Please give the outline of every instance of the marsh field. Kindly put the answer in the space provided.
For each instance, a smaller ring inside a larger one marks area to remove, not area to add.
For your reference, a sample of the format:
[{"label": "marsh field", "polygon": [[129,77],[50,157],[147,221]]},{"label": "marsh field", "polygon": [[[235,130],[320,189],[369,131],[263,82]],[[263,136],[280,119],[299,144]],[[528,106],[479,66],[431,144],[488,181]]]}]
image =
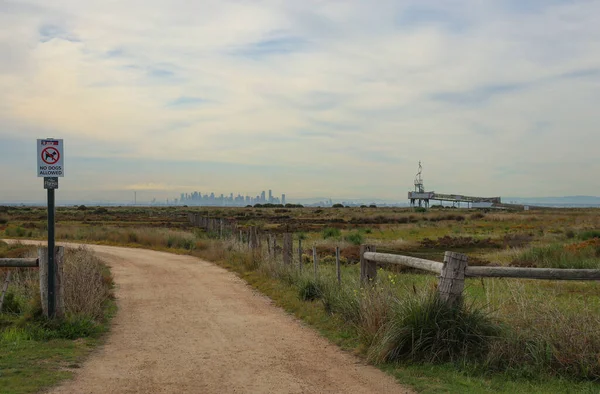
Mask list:
[{"label": "marsh field", "polygon": [[[469,255],[469,265],[600,269],[600,209],[538,209],[527,211],[489,211],[443,208],[433,208],[423,212],[407,208],[318,208],[94,207],[78,206],[57,208],[57,239],[66,241],[141,247],[195,255],[233,270],[289,312],[313,326],[332,341],[396,376],[402,382],[422,392],[600,392],[600,286],[599,282],[504,279],[467,279],[463,304],[459,309],[447,310],[434,298],[437,276],[397,266],[380,267],[377,284],[366,287],[359,284],[359,244],[375,245],[378,252],[393,253],[441,261],[446,250]],[[30,207],[0,207],[0,238],[40,239],[46,237],[46,209]],[[258,253],[239,240],[238,231],[255,226],[262,233],[277,237],[280,246],[282,233],[294,233],[294,248],[301,239],[304,251],[301,259],[295,248],[294,265],[283,266],[280,255],[267,254],[265,244]],[[188,213],[200,213],[209,217],[235,220],[238,227],[234,234],[208,233],[189,224]],[[342,286],[338,285],[335,276],[335,247],[341,250]],[[319,258],[318,276],[313,274],[312,251],[314,245]]]}]

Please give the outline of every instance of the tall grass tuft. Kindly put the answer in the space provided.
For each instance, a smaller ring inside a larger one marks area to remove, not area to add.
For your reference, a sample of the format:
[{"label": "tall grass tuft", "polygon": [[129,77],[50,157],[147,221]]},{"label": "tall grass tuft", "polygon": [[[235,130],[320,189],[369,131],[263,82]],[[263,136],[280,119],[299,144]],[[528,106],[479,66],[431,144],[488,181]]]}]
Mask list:
[{"label": "tall grass tuft", "polygon": [[403,298],[395,303],[389,323],[383,328],[375,339],[369,353],[369,359],[375,362],[420,361],[435,363],[452,362],[481,359],[486,355],[492,338],[500,334],[498,325],[492,321],[487,314],[472,305],[463,305],[452,307],[443,302],[434,293],[424,293]]},{"label": "tall grass tuft", "polygon": [[77,249],[66,249],[64,268],[64,298],[66,313],[72,316],[78,316],[87,317],[93,319],[100,319],[103,317],[105,304],[110,299],[111,295],[112,278],[100,260],[88,249],[81,247]]},{"label": "tall grass tuft", "polygon": [[348,242],[354,245],[360,245],[365,242],[364,241],[364,236],[359,232],[354,232],[347,235],[346,235],[344,239]]},{"label": "tall grass tuft", "polygon": [[538,246],[525,249],[517,256],[513,262],[514,265],[521,265],[550,268],[559,268],[590,269],[600,268],[600,261],[598,258],[596,248],[592,245],[570,245],[564,246],[560,244],[552,244],[548,245]]},{"label": "tall grass tuft", "polygon": [[341,231],[337,228],[325,228],[322,233],[323,237],[323,239],[333,238],[337,238],[341,236]]}]

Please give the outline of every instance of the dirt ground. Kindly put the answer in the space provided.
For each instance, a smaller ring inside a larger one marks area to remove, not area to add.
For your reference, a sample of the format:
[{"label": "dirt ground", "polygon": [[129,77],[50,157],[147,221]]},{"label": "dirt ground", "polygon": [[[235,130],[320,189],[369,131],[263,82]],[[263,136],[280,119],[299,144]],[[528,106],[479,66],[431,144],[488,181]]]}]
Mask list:
[{"label": "dirt ground", "polygon": [[73,379],[54,389],[51,393],[329,393],[405,393],[410,391],[398,385],[394,379],[341,350],[271,303],[269,299],[256,292],[235,275],[210,263],[191,257],[138,249],[101,246],[89,246],[111,266],[117,286],[116,293],[119,310],[105,344],[91,355]]}]

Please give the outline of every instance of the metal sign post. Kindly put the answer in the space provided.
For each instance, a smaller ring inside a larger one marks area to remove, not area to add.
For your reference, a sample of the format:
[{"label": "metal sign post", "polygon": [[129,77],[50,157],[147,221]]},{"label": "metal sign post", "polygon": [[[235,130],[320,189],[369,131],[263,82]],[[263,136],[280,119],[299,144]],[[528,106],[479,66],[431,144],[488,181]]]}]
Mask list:
[{"label": "metal sign post", "polygon": [[56,254],[55,239],[55,189],[58,189],[58,177],[64,177],[63,150],[63,140],[52,139],[38,140],[37,141],[38,177],[44,177],[44,188],[47,189],[48,215],[48,316],[52,318],[55,314],[56,309],[55,300],[56,291],[55,287],[55,258]]}]

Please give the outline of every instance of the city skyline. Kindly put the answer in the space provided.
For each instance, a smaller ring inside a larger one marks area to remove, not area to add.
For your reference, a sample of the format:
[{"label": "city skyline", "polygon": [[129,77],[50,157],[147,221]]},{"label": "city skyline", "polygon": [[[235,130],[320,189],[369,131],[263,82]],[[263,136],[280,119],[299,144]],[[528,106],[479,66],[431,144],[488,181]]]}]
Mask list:
[{"label": "city skyline", "polygon": [[182,205],[217,206],[242,206],[260,204],[279,204],[284,205],[287,203],[286,198],[286,194],[282,193],[280,198],[273,195],[272,189],[268,189],[268,197],[265,190],[261,191],[261,193],[255,196],[237,194],[235,197],[234,193],[230,192],[229,195],[221,194],[217,196],[214,192],[204,194],[200,191],[196,191],[189,193],[181,193],[179,199],[174,199],[172,203]]}]

